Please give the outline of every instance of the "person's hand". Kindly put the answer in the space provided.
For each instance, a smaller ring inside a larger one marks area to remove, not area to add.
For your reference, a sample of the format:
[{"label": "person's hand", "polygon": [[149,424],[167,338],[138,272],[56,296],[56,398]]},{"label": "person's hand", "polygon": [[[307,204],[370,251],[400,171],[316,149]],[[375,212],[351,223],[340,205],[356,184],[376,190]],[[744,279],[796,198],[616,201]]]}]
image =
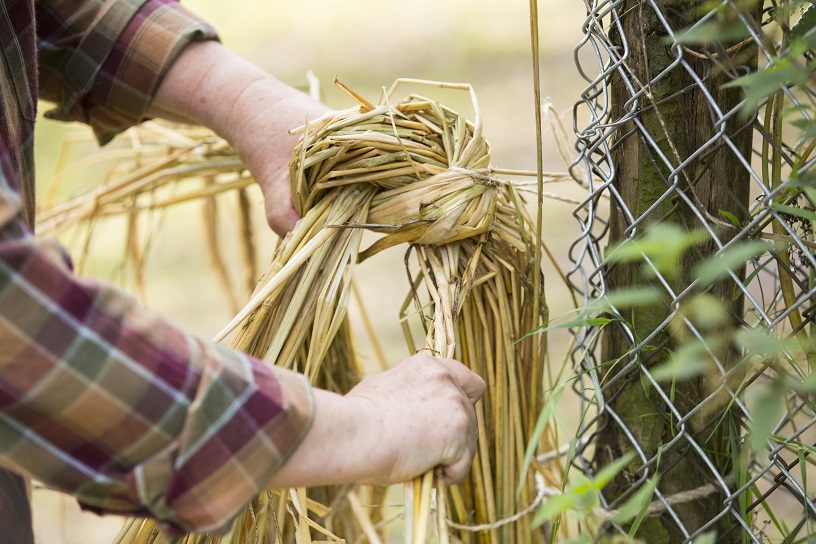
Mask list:
[{"label": "person's hand", "polygon": [[371,447],[383,450],[385,463],[369,474],[363,483],[387,484],[407,481],[441,464],[446,483],[459,483],[467,476],[475,453],[478,431],[474,406],[484,393],[485,381],[456,360],[434,358],[426,354],[418,354],[406,360],[391,370],[363,381],[345,396],[371,417],[370,434]]},{"label": "person's hand", "polygon": [[[363,381],[345,397],[315,388],[315,419],[301,444],[270,483],[274,488],[354,482],[385,484],[406,481],[441,465],[447,482],[459,482],[465,478],[476,450],[477,424],[473,407],[485,389],[483,380],[456,361],[420,354],[409,358],[391,370]],[[299,219],[292,206],[287,167],[297,139],[287,131],[324,114],[329,108],[279,81],[212,40],[188,45],[166,74],[147,114],[207,126],[229,141],[247,165],[264,193],[268,222],[277,233],[284,236]]]},{"label": "person's hand", "polygon": [[408,481],[442,465],[446,483],[459,483],[466,477],[475,454],[478,431],[474,405],[484,392],[485,384],[481,378],[457,361],[418,354],[407,359],[392,369],[364,380],[344,397],[315,388],[315,414],[312,426],[302,442],[272,480],[270,486],[276,488],[347,483],[390,484]]},{"label": "person's hand", "polygon": [[264,196],[266,216],[270,227],[281,236],[293,229],[299,217],[292,204],[288,165],[298,138],[287,132],[303,124],[307,118],[313,120],[328,111],[327,107],[295,89],[287,87],[270,76],[266,76],[247,87],[241,94],[233,109],[223,135],[233,146],[243,160],[258,183]]},{"label": "person's hand", "polygon": [[326,106],[303,93],[283,83],[213,40],[189,44],[175,61],[165,76],[148,111],[148,115],[201,124],[210,128],[229,142],[245,163],[263,192],[267,219],[274,231],[282,236],[292,229],[299,218],[292,205],[288,171],[288,164],[297,139],[288,131],[303,124],[308,118],[314,120],[329,110]]}]

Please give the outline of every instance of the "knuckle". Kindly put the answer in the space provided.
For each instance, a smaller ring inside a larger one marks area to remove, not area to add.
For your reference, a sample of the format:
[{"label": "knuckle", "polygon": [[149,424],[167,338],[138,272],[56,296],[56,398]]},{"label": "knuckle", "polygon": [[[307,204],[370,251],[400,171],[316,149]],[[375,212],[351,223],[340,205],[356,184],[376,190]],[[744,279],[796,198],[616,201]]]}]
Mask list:
[{"label": "knuckle", "polygon": [[476,376],[478,380],[478,391],[479,395],[483,395],[486,390],[487,385],[485,380],[481,377],[481,376],[477,375]]},{"label": "knuckle", "polygon": [[453,411],[450,415],[449,424],[454,433],[460,436],[468,436],[469,432],[470,432],[471,422],[464,408],[460,406],[457,410]]},{"label": "knuckle", "polygon": [[436,383],[451,383],[451,378],[450,374],[444,366],[437,364],[429,364],[427,370],[428,374],[428,378],[432,380]]}]

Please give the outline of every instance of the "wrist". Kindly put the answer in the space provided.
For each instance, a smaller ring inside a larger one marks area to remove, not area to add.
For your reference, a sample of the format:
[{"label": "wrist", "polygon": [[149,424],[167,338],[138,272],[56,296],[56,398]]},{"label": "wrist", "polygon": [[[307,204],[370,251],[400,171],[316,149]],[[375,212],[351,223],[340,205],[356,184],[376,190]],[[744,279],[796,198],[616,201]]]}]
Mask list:
[{"label": "wrist", "polygon": [[310,429],[299,446],[270,482],[270,487],[277,488],[354,483],[381,483],[383,474],[388,470],[388,448],[379,429],[376,412],[368,401],[347,396],[343,396],[320,389],[313,389],[315,402],[314,418]]}]

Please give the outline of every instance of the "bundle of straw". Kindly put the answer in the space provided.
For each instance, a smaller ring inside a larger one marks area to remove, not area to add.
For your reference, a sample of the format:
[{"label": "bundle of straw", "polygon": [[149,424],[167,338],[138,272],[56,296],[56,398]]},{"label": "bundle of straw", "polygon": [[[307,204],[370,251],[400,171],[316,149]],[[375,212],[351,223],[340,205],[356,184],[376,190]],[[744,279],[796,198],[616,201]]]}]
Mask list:
[{"label": "bundle of straw", "polygon": [[[488,390],[477,408],[480,447],[466,483],[446,489],[439,478],[434,498],[432,473],[405,487],[405,542],[425,542],[433,534],[439,542],[520,543],[543,542],[543,534],[531,531],[525,517],[512,523],[502,522],[535,499],[534,476],[520,473],[536,416],[541,408],[542,361],[546,347],[545,335],[524,336],[547,320],[546,304],[533,285],[542,281],[540,264],[534,262],[533,224],[514,186],[496,178],[490,168],[490,148],[483,136],[478,105],[471,85],[438,83],[432,85],[469,91],[476,115],[474,123],[433,100],[413,94],[393,106],[390,99],[396,87],[407,80],[398,80],[376,106],[346,89],[359,105],[307,123],[297,131],[302,135],[291,162],[292,199],[303,218],[283,242],[248,304],[216,338],[221,341],[231,335],[230,345],[269,362],[303,372],[318,386],[345,393],[361,374],[353,354],[353,341],[346,319],[353,269],[359,262],[389,247],[408,242],[416,264],[408,267],[410,288],[402,309],[405,336],[410,350],[427,349],[440,356],[455,357],[486,379]],[[345,486],[341,489],[297,490],[264,493],[249,505],[227,536],[187,535],[183,543],[254,542],[312,542],[313,535],[325,542],[363,541],[380,542],[385,539],[381,512],[361,508],[361,493],[376,504],[385,492]],[[153,522],[130,520],[115,542],[148,544],[160,538]],[[411,316],[420,318],[427,338],[416,344],[408,321]],[[384,235],[363,251],[361,241],[364,228]],[[479,531],[467,530],[473,524],[492,525]]]},{"label": "bundle of straw", "polygon": [[[203,127],[185,126],[170,127],[154,122],[147,122],[120,135],[115,144],[75,162],[69,161],[74,145],[93,145],[91,133],[79,133],[65,139],[58,154],[56,174],[37,212],[37,234],[75,239],[79,249],[73,255],[77,273],[83,273],[86,258],[92,250],[96,227],[110,219],[126,217],[126,228],[122,259],[117,267],[121,280],[127,272],[133,276],[132,286],[142,301],[146,302],[146,266],[150,245],[164,221],[167,210],[192,202],[202,202],[202,222],[208,253],[222,293],[233,313],[237,313],[257,284],[257,251],[254,243],[252,209],[249,192],[254,184],[243,163],[228,143]],[[229,196],[237,196],[237,213],[229,213],[230,223],[237,221],[238,243],[231,246],[239,254],[241,281],[236,283],[229,275],[230,261],[222,246],[219,208],[230,205]],[[57,193],[66,191],[75,178],[103,178],[103,184],[58,203]]]}]

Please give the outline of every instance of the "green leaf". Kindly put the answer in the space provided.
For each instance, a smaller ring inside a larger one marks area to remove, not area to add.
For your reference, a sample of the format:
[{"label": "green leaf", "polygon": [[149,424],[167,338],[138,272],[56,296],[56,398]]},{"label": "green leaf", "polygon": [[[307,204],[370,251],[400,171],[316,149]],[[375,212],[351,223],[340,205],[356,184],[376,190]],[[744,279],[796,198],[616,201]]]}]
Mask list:
[{"label": "green leaf", "polygon": [[644,256],[648,258],[657,271],[665,275],[675,274],[677,270],[676,264],[688,249],[705,239],[707,235],[703,230],[688,231],[677,225],[670,223],[657,223],[644,228],[644,234],[637,238],[627,240],[607,252],[606,257],[612,262],[639,262],[644,260]]},{"label": "green leaf", "polygon": [[796,188],[812,188],[816,187],[816,174],[809,170],[808,171],[799,173],[797,176],[792,178],[789,183],[790,186]]},{"label": "green leaf", "polygon": [[626,465],[636,456],[635,452],[631,451],[602,468],[591,481],[591,486],[595,491],[599,491],[605,487],[617,474],[621,472]]},{"label": "green leaf", "polygon": [[754,405],[751,411],[753,422],[750,433],[750,443],[754,452],[759,456],[766,451],[767,443],[773,427],[781,415],[783,401],[785,397],[784,392],[779,389],[781,388],[772,384],[769,386],[762,386],[751,391],[752,395],[755,399]]},{"label": "green leaf", "polygon": [[811,393],[816,393],[816,371],[812,371],[811,373],[807,375],[805,379],[802,383],[802,387],[803,391]]},{"label": "green leaf", "polygon": [[[641,512],[645,512],[650,503],[658,482],[658,476],[656,475],[645,483],[622,504],[617,510],[611,521],[615,523],[620,524],[628,522],[634,518]],[[633,537],[633,533],[630,533],[629,537]]]},{"label": "green leaf", "polygon": [[[803,186],[802,190],[808,200],[812,203],[816,203],[816,189],[813,188],[813,183],[814,179],[813,175],[809,172],[803,174],[799,179],[803,182]],[[816,127],[816,121],[814,121],[814,127]]]},{"label": "green leaf", "polygon": [[587,313],[599,313],[610,312],[614,308],[620,309],[647,306],[662,302],[662,296],[657,290],[650,287],[631,287],[613,290],[604,297],[596,300],[586,307]]},{"label": "green leaf", "polygon": [[600,502],[598,491],[594,489],[593,481],[581,475],[573,477],[576,480],[580,480],[580,485],[577,485],[575,489],[570,488],[571,492],[575,498],[574,510],[583,514],[590,514],[594,508],[598,506]]},{"label": "green leaf", "polygon": [[[807,458],[808,455],[816,453],[816,447],[796,440],[791,440],[788,436],[771,435],[771,439],[781,444],[784,444],[785,448],[791,451],[795,451],[799,455],[803,455]],[[808,459],[808,463],[813,463],[813,461]]]},{"label": "green leaf", "polygon": [[705,533],[704,533],[697,537],[693,540],[693,544],[715,544],[717,537],[717,531],[710,531]]},{"label": "green leaf", "polygon": [[793,126],[801,130],[802,132],[799,137],[801,141],[805,141],[810,140],[816,138],[816,120],[812,119],[798,119],[791,122]]},{"label": "green leaf", "polygon": [[564,391],[564,385],[559,385],[553,390],[539,416],[532,435],[526,449],[522,467],[520,480],[517,490],[517,497],[521,492],[525,482],[528,469],[537,448],[540,437],[557,406],[559,400]]},{"label": "green leaf", "polygon": [[643,508],[639,511],[637,516],[633,522],[630,528],[628,536],[631,540],[636,533],[645,517],[647,511],[648,506]]},{"label": "green leaf", "polygon": [[775,64],[763,70],[749,74],[722,85],[723,88],[734,87],[741,87],[744,92],[746,103],[743,111],[754,111],[760,102],[790,84],[803,85],[808,82],[808,73],[796,66],[792,65],[788,59],[781,59]]},{"label": "green leaf", "polygon": [[682,344],[666,362],[656,366],[650,372],[655,380],[659,382],[665,382],[673,380],[681,380],[690,378],[698,375],[709,369],[712,365],[711,359],[705,344],[696,340]]},{"label": "green leaf", "polygon": [[804,450],[798,449],[797,456],[799,461],[800,471],[801,484],[803,489],[808,489],[807,482],[807,468],[806,454]]},{"label": "green leaf", "polygon": [[555,325],[545,325],[528,333],[516,342],[519,342],[529,336],[546,332],[551,330],[589,326],[603,326],[614,320],[607,318],[597,318],[587,317]]},{"label": "green leaf", "polygon": [[753,259],[762,254],[774,248],[772,244],[759,240],[753,240],[734,245],[700,263],[694,270],[695,277],[705,286],[709,285],[745,264],[749,260]]},{"label": "green leaf", "polygon": [[807,40],[807,34],[811,33],[816,27],[816,7],[812,3],[803,14],[799,20],[794,24],[790,31],[790,41]]},{"label": "green leaf", "polygon": [[723,304],[721,299],[708,293],[704,293],[693,297],[681,305],[681,309],[682,315],[689,319],[696,327],[704,329],[711,329],[728,323],[730,319],[729,315]]},{"label": "green leaf", "polygon": [[[628,535],[629,538],[632,539],[636,533],[646,514],[648,507],[648,503],[638,511],[637,516],[631,526]],[[652,487],[651,491],[654,492],[654,487]],[[657,483],[655,480],[655,485]]]},{"label": "green leaf", "polygon": [[534,517],[531,523],[531,528],[535,528],[561,514],[574,506],[575,498],[572,494],[561,494],[550,498],[544,502]]},{"label": "green leaf", "polygon": [[755,355],[765,358],[776,356],[784,352],[798,347],[798,342],[795,338],[781,339],[777,338],[769,330],[762,328],[741,328],[736,334],[735,338],[737,345],[744,349],[748,354]]},{"label": "green leaf", "polygon": [[733,214],[724,210],[719,210],[719,213],[729,220],[732,224],[733,225],[738,228],[741,228],[741,225],[739,219]]},{"label": "green leaf", "polygon": [[577,474],[572,480],[566,492],[576,495],[580,495],[591,491],[594,489],[593,482],[590,478],[582,474]]},{"label": "green leaf", "polygon": [[708,21],[702,22],[681,31],[676,36],[676,42],[686,44],[701,44],[706,45],[716,42],[729,42],[739,40],[749,36],[745,25],[741,20],[737,19],[729,22],[719,21]]},{"label": "green leaf", "polygon": [[816,221],[816,212],[794,206],[778,204],[772,204],[767,207],[783,213],[800,217],[804,218],[811,221]]}]

